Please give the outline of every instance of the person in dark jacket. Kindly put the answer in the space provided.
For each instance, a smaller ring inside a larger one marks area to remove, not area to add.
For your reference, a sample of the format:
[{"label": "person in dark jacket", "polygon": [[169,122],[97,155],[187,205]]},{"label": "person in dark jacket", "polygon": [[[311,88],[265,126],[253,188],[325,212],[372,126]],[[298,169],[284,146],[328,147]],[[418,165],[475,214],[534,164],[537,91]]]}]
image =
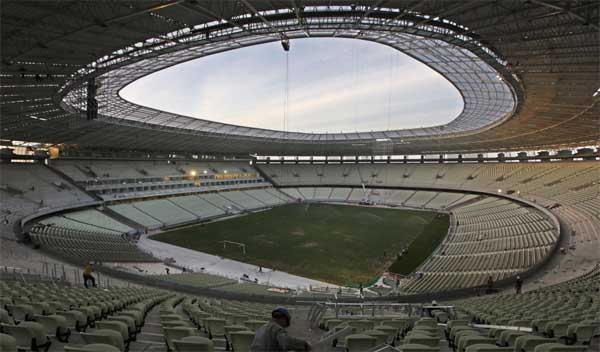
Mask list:
[{"label": "person in dark jacket", "polygon": [[520,294],[522,290],[523,281],[522,280],[520,277],[521,276],[517,276],[515,284],[516,294]]},{"label": "person in dark jacket", "polygon": [[311,346],[307,341],[293,337],[288,335],[286,328],[290,326],[291,320],[291,316],[289,312],[286,308],[279,307],[272,312],[272,318],[270,322],[258,329],[251,345],[251,351],[256,352],[296,351],[311,351]]}]

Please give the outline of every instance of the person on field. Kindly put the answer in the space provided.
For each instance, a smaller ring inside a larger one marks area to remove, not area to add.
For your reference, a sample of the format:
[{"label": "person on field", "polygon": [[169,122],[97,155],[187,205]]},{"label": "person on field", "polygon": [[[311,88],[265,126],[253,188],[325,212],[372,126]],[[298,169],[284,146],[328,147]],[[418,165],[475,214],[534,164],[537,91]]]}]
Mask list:
[{"label": "person on field", "polygon": [[83,275],[84,285],[87,288],[89,288],[89,284],[88,284],[91,280],[91,286],[96,288],[96,284],[94,276],[92,275],[93,271],[92,263],[88,263],[85,267],[83,271]]},{"label": "person on field", "polygon": [[517,276],[515,284],[516,294],[521,294],[523,282],[519,275]]},{"label": "person on field", "polygon": [[490,274],[487,279],[486,288],[486,294],[490,294],[494,292],[494,281],[492,276]]},{"label": "person on field", "polygon": [[292,351],[311,351],[312,347],[307,341],[293,337],[288,335],[286,328],[290,326],[291,320],[291,316],[289,312],[286,308],[280,307],[272,311],[272,319],[266,324],[258,329],[251,345],[251,352],[258,352]]}]

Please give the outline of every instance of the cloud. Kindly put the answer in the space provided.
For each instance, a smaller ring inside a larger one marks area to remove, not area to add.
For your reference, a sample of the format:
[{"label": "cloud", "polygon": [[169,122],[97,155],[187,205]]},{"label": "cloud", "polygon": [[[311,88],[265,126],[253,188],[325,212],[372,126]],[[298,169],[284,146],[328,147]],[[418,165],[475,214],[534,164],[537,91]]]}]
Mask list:
[{"label": "cloud", "polygon": [[[306,39],[293,41],[289,56],[289,68],[288,118],[290,130],[310,132],[348,132],[423,127],[446,123],[455,118],[462,109],[462,100],[459,93],[449,82],[429,68],[411,58],[388,47],[369,42],[344,39]],[[277,42],[219,54],[196,60],[161,71],[137,81],[124,89],[122,93],[124,97],[139,104],[194,117],[248,126],[272,129],[283,129],[286,55]]]}]

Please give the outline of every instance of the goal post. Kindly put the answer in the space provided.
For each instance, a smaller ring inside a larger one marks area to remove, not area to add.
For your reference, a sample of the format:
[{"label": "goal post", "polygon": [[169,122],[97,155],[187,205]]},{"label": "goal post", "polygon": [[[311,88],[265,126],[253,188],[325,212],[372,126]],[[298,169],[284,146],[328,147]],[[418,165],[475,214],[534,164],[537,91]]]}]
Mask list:
[{"label": "goal post", "polygon": [[243,243],[226,240],[223,240],[218,242],[223,244],[223,249],[226,250],[228,244],[236,246],[242,248],[242,252],[244,256],[246,253],[246,245]]}]

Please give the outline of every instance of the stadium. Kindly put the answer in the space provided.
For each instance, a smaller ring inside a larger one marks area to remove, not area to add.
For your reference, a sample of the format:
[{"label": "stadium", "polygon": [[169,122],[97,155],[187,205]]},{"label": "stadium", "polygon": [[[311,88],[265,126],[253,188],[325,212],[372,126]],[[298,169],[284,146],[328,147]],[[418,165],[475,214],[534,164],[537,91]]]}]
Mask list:
[{"label": "stadium", "polygon": [[[1,2],[0,122],[0,351],[254,351],[266,328],[287,317],[288,333],[301,339],[301,347],[279,345],[276,350],[446,352],[586,352],[600,349],[600,2],[592,0],[414,0],[111,0],[105,1],[5,0]],[[180,110],[195,103],[201,113]]]}]

